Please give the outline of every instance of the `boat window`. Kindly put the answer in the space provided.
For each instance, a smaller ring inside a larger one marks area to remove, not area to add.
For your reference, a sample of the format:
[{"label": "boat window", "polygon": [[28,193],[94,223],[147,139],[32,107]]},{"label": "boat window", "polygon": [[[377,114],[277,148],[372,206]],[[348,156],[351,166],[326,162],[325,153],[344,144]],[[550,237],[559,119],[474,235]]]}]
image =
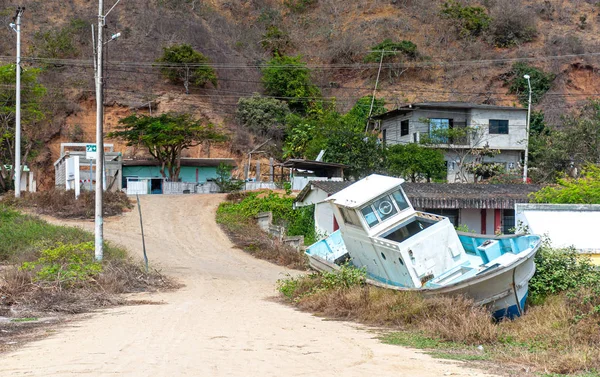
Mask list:
[{"label": "boat window", "polygon": [[380,219],[383,221],[396,214],[397,210],[392,201],[389,195],[387,195],[379,199],[374,202],[373,205],[375,208]]},{"label": "boat window", "polygon": [[361,211],[367,222],[369,227],[373,227],[374,225],[378,224],[379,220],[376,215],[371,205],[369,205],[361,209]]},{"label": "boat window", "polygon": [[409,206],[408,202],[405,197],[400,190],[399,190],[392,192],[392,195],[398,206],[401,211],[407,209]]},{"label": "boat window", "polygon": [[344,208],[340,208],[340,211],[342,215],[343,219],[346,224],[356,225],[357,226],[361,226],[360,221],[358,216],[354,210],[352,210]]}]

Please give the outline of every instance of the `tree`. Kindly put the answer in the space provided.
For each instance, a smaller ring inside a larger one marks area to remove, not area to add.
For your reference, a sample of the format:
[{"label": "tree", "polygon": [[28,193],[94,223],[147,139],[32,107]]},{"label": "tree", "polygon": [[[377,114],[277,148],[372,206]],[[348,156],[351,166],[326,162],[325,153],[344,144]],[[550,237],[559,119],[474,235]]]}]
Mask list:
[{"label": "tree", "polygon": [[524,76],[529,74],[532,92],[532,104],[538,103],[550,88],[556,75],[552,73],[547,73],[540,69],[523,62],[518,62],[513,64],[511,71],[507,73],[507,78],[506,82],[510,85],[509,88],[510,93],[516,94],[522,106],[528,107],[529,85]]},{"label": "tree", "polygon": [[158,116],[132,115],[120,120],[118,130],[108,134],[108,137],[121,139],[127,142],[128,146],[140,145],[146,148],[150,154],[161,164],[160,172],[163,177],[176,182],[179,178],[182,151],[209,141],[222,141],[226,139],[225,135],[217,131],[212,124],[206,124],[194,119],[190,115],[182,114],[167,113]]},{"label": "tree", "polygon": [[[14,153],[15,149],[16,99],[15,87],[16,83],[16,64],[0,65],[0,189],[5,190],[13,188],[15,157]],[[26,164],[36,140],[28,137],[30,131],[36,128],[45,116],[41,106],[41,101],[47,90],[38,82],[39,69],[28,69],[21,72],[21,122],[23,130],[22,144],[24,144],[22,160],[22,167]],[[8,170],[4,165],[9,165]]]},{"label": "tree", "polygon": [[217,76],[215,70],[209,66],[210,60],[201,53],[196,51],[189,44],[181,44],[163,48],[163,56],[156,61],[163,64],[160,69],[161,73],[173,83],[183,83],[187,93],[189,94],[189,88],[190,82],[197,86],[204,86],[210,82],[216,87],[217,85]]},{"label": "tree", "polygon": [[285,118],[289,115],[290,111],[289,107],[286,102],[278,100],[274,98],[263,97],[255,93],[252,97],[241,97],[238,102],[236,117],[239,123],[253,132],[258,135],[271,137],[277,140],[282,140],[284,136],[285,126]]},{"label": "tree", "polygon": [[292,45],[290,38],[288,33],[280,29],[274,25],[269,25],[266,32],[262,37],[261,44],[264,49],[272,53],[274,56],[284,54]]},{"label": "tree", "polygon": [[403,177],[413,182],[425,180],[430,183],[433,180],[443,180],[446,176],[446,170],[443,153],[439,150],[422,146],[414,143],[390,145],[385,151],[386,159],[386,171],[391,175]]},{"label": "tree", "polygon": [[278,54],[268,61],[266,68],[262,69],[263,76],[262,81],[267,95],[274,96],[287,101],[292,110],[302,113],[307,113],[310,107],[320,102],[321,94],[319,88],[312,83],[310,75],[310,70],[306,67],[306,63],[302,62],[301,56],[284,56]]},{"label": "tree", "polygon": [[364,131],[358,132],[351,130],[340,130],[337,132],[333,133],[326,139],[325,148],[326,152],[324,158],[325,162],[340,163],[348,165],[347,174],[357,180],[373,173],[380,172],[383,170],[384,156],[384,149],[375,134],[365,135]]},{"label": "tree", "polygon": [[222,163],[216,169],[217,177],[215,183],[219,188],[221,193],[222,192],[226,193],[230,192],[239,191],[244,185],[244,181],[242,180],[233,179],[231,175],[233,168],[232,166]]},{"label": "tree", "polygon": [[580,178],[575,179],[571,178],[563,178],[558,180],[558,185],[554,186],[546,186],[539,191],[533,194],[533,201],[539,203],[552,203],[575,204],[600,204],[600,167],[590,164],[584,167]]}]

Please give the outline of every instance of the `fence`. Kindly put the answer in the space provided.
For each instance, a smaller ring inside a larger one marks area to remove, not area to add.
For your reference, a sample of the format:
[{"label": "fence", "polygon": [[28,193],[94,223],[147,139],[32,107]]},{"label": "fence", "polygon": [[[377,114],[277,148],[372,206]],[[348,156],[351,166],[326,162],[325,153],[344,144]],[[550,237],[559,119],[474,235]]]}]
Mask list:
[{"label": "fence", "polygon": [[298,251],[304,250],[304,236],[285,236],[286,231],[285,227],[281,226],[274,225],[272,222],[273,217],[272,212],[262,212],[257,215],[257,223],[260,228],[264,231],[274,236],[281,242],[285,245],[289,246],[293,248]]}]

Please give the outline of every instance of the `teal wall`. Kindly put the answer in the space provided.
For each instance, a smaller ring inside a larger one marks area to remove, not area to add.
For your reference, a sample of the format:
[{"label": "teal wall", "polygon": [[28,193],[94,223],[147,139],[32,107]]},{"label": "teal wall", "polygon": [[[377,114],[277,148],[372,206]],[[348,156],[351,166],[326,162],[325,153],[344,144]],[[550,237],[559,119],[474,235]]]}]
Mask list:
[{"label": "teal wall", "polygon": [[[217,177],[216,171],[217,167],[198,167],[182,166],[180,172],[180,177],[182,182],[196,183],[196,170],[198,170],[198,183],[205,183],[209,178],[213,179]],[[123,166],[123,178],[135,176],[141,178],[161,178],[160,168],[156,166]]]}]

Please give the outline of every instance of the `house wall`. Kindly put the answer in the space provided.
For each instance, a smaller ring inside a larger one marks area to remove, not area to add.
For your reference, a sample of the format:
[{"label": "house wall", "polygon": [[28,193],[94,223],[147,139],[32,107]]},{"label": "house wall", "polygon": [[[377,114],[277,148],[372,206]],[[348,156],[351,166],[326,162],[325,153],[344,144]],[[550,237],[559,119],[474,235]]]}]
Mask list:
[{"label": "house wall", "polygon": [[334,215],[332,207],[329,203],[322,203],[329,195],[324,191],[314,186],[310,193],[306,196],[302,202],[295,205],[300,206],[306,206],[314,204],[315,206],[315,212],[314,216],[315,222],[315,227],[318,235],[327,235],[334,232]]},{"label": "house wall", "polygon": [[[471,109],[470,114],[470,125],[474,127],[481,126],[483,144],[489,143],[490,148],[504,150],[508,149],[521,150],[525,150],[526,129],[527,111],[499,110]],[[509,129],[508,134],[489,134],[489,119],[509,120]]]},{"label": "house wall", "polygon": [[[180,177],[182,182],[187,182],[196,183],[196,171],[198,171],[198,183],[205,183],[209,179],[213,179],[217,177],[216,171],[217,167],[204,167],[182,166],[180,172]],[[129,177],[136,176],[142,178],[162,178],[159,166],[123,166],[123,177]]]}]

